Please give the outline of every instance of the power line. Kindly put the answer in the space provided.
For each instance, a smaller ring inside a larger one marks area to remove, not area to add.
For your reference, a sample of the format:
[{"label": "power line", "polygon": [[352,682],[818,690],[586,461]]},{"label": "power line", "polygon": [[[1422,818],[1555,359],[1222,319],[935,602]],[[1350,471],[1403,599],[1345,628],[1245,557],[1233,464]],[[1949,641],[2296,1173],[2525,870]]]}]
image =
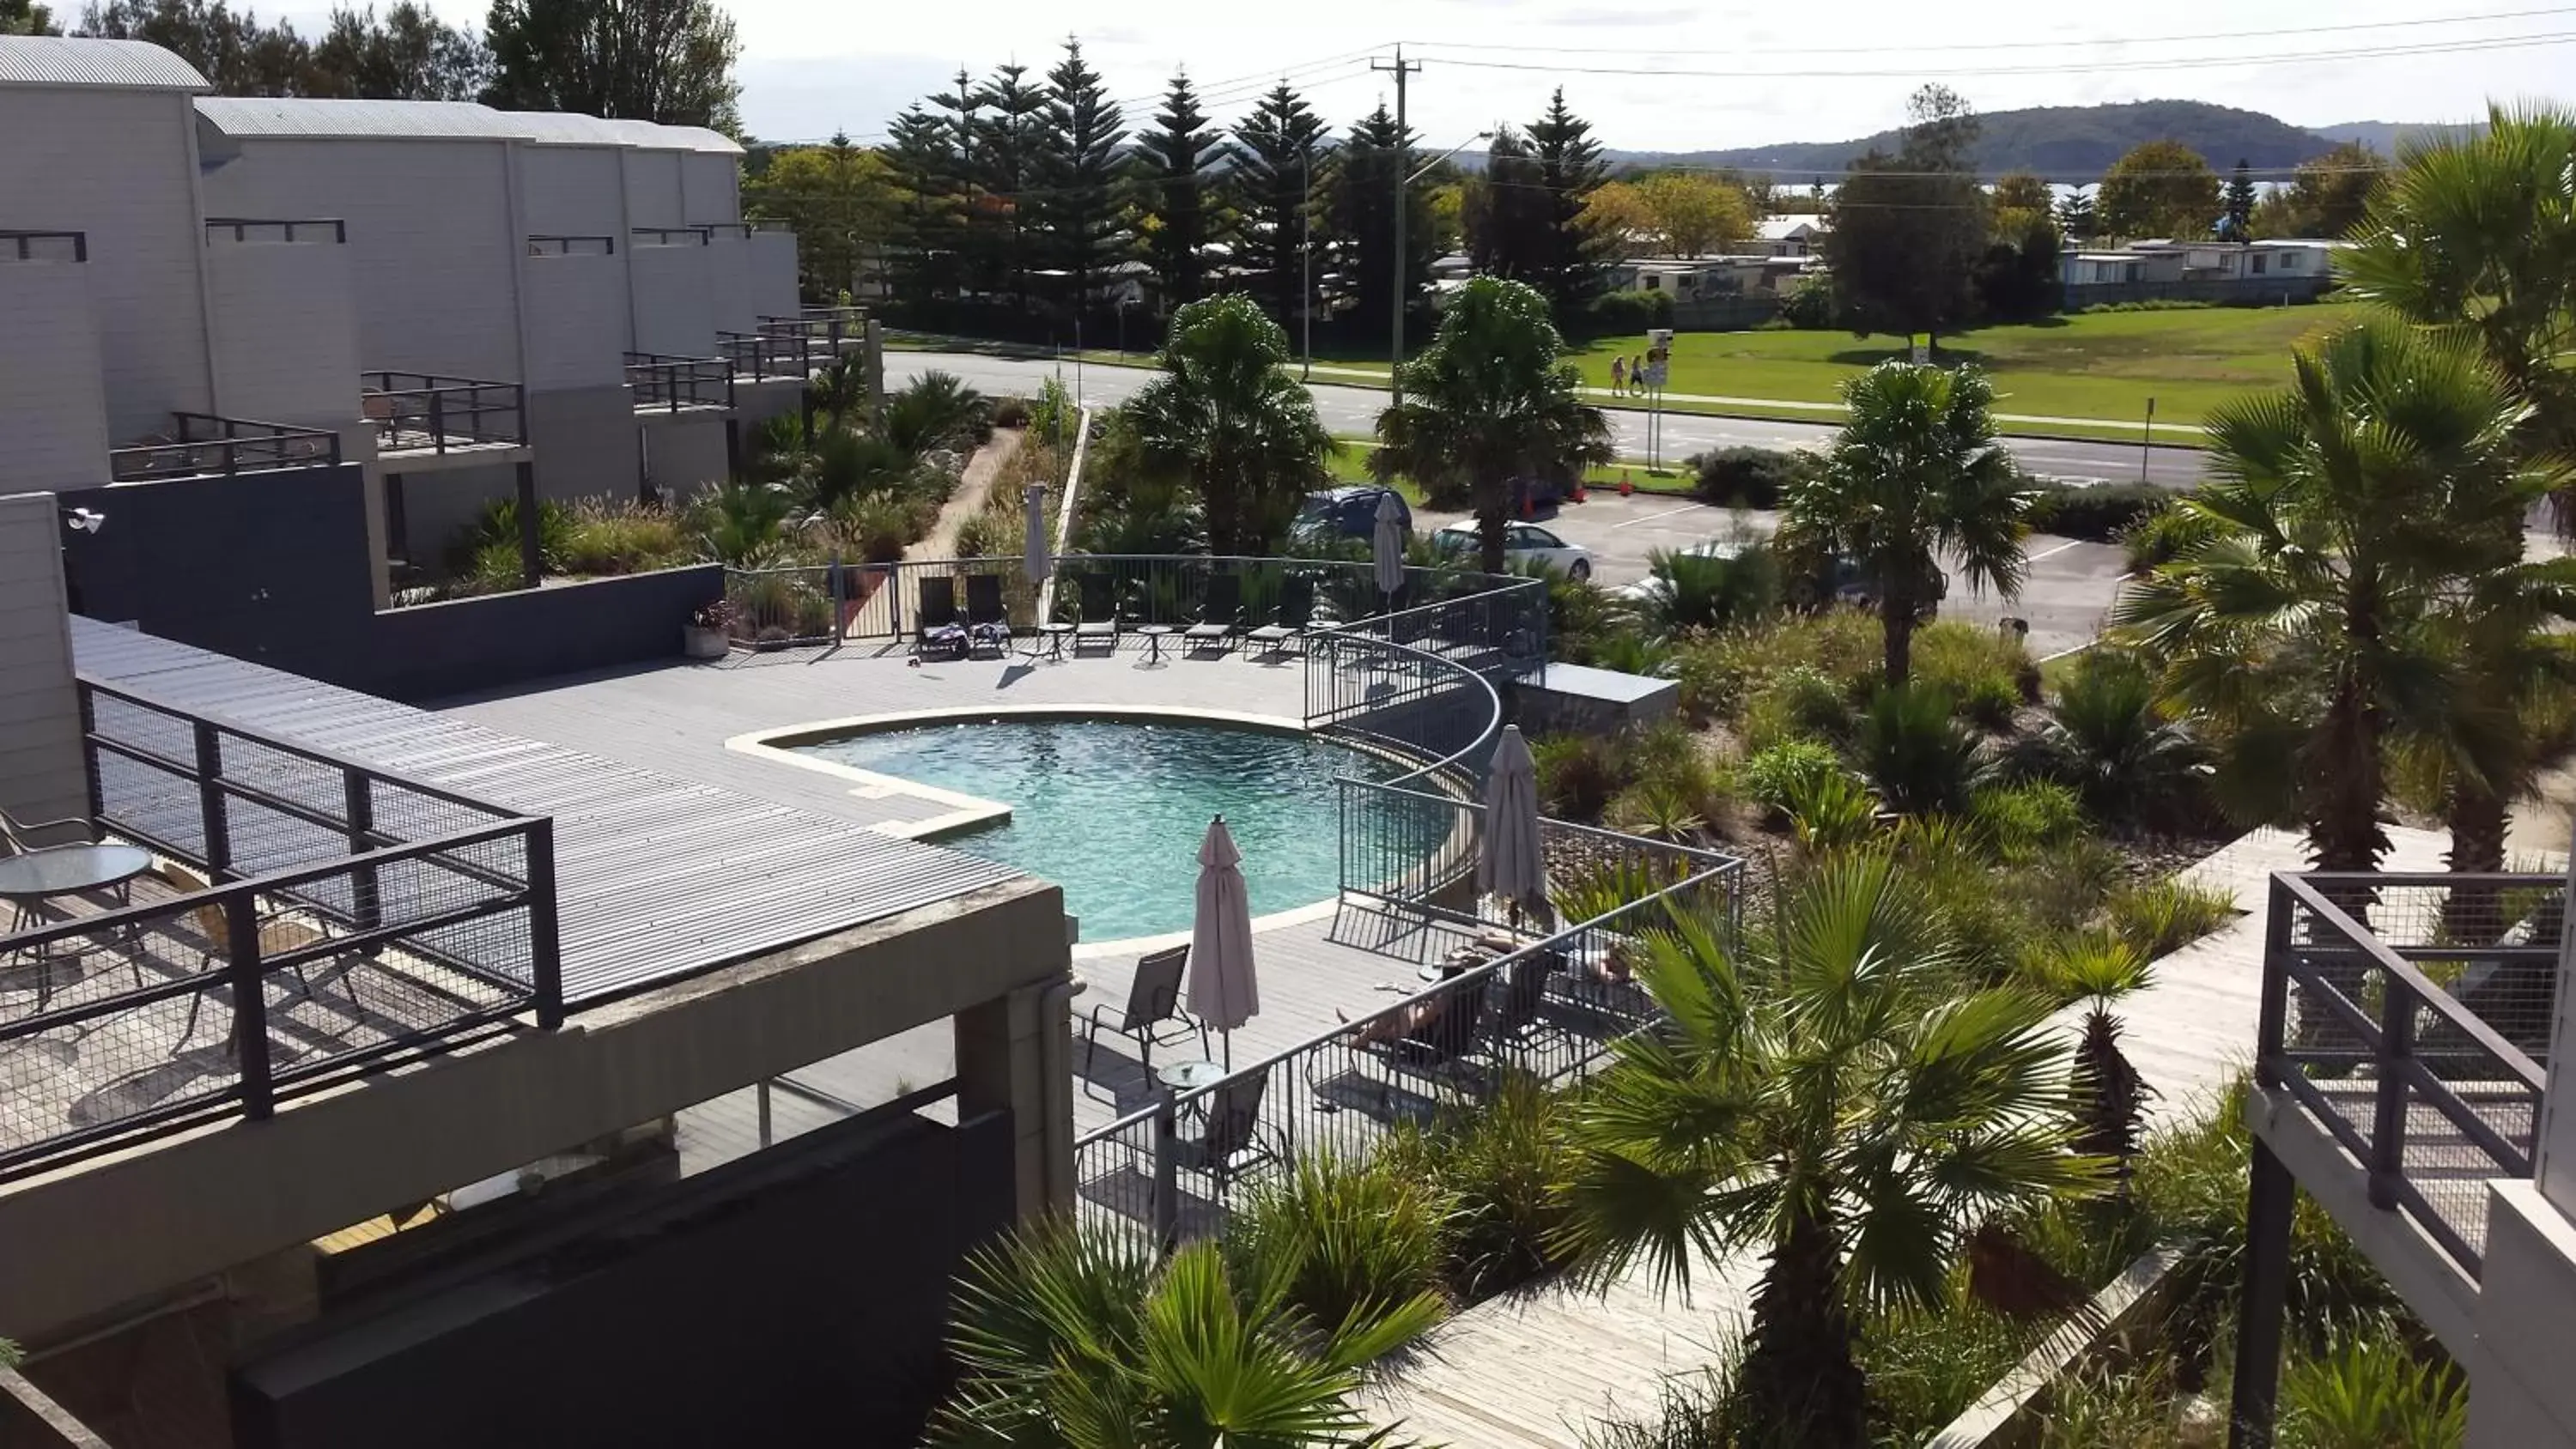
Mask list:
[{"label": "power line", "polygon": [[1667,47],[1598,47],[1442,40],[1406,42],[1456,50],[1569,54],[1699,56],[1754,56],[1914,54],[1926,52],[2061,49],[2124,45],[2147,45],[2303,36],[2312,34],[2491,22],[2576,14],[2576,6],[2493,12],[2470,15],[2311,25],[2298,27],[2129,38],[1957,42],[1839,47],[1732,47],[1724,49],[1679,49]]},{"label": "power line", "polygon": [[1620,76],[1627,79],[1694,78],[1749,80],[1921,78],[1927,76],[1973,76],[2052,75],[2245,67],[2391,58],[2532,48],[2576,41],[2576,31],[2519,36],[2326,51],[2196,57],[2158,60],[2139,59],[2009,66],[1950,67],[1915,65],[1886,69],[1798,70],[1765,69],[1745,70],[1678,69],[1483,60],[1451,55],[1432,56],[1444,64],[1481,69]]}]

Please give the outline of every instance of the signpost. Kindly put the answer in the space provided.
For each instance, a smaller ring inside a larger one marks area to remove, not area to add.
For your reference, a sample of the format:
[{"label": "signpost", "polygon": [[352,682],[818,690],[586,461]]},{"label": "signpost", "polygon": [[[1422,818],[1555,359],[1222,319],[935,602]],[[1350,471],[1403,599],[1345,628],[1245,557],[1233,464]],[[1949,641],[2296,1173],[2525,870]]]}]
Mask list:
[{"label": "signpost", "polygon": [[1668,380],[1670,352],[1674,331],[1668,328],[1655,328],[1647,331],[1648,347],[1642,369],[1642,383],[1648,390],[1650,403],[1647,431],[1649,471],[1660,469],[1662,398]]},{"label": "signpost", "polygon": [[2151,458],[2153,421],[2155,410],[2155,398],[2151,396],[2147,399],[2145,425],[2142,444],[2140,481],[2144,483],[2148,480]]}]

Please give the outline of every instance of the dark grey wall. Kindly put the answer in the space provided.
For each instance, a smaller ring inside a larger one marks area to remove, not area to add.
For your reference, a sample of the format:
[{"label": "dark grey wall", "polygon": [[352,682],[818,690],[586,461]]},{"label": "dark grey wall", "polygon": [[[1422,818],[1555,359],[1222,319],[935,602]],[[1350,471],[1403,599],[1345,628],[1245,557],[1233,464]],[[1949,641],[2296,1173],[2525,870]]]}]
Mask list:
[{"label": "dark grey wall", "polygon": [[91,507],[107,517],[99,534],[66,534],[65,567],[75,612],[333,683],[409,701],[504,686],[531,679],[675,657],[689,612],[722,593],[722,568],[708,565],[376,613],[366,557],[362,468],[343,466],[95,488],[62,494],[64,507]]},{"label": "dark grey wall", "polygon": [[913,1445],[943,1385],[950,1283],[965,1253],[1002,1230],[1011,1217],[1011,1134],[1006,1113],[948,1128],[909,1114],[894,1130],[854,1118],[662,1189],[645,1210],[591,1225],[534,1257],[363,1316],[344,1315],[303,1330],[233,1376],[234,1440],[239,1449],[455,1449],[559,1449],[563,1446]]}]

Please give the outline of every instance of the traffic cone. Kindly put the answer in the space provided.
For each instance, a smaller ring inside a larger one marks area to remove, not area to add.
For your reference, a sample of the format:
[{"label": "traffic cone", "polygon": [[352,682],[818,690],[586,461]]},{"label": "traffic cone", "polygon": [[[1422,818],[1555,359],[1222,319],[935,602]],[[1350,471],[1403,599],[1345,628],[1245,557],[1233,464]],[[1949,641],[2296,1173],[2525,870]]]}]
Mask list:
[{"label": "traffic cone", "polygon": [[1627,470],[1623,468],[1618,487],[1619,494],[1623,499],[1632,496],[1634,489]]},{"label": "traffic cone", "polygon": [[1573,485],[1572,501],[1577,504],[1582,504],[1586,502],[1588,497],[1586,485],[1584,479],[1578,478]]}]

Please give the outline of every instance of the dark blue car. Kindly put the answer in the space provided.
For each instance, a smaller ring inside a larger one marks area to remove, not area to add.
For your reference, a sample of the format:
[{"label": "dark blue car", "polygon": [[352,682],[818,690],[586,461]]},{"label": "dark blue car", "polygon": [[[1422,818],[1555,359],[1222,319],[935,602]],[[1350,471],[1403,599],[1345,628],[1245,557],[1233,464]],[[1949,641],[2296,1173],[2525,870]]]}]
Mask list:
[{"label": "dark blue car", "polygon": [[1376,518],[1381,498],[1394,497],[1400,518],[1409,534],[1411,523],[1410,509],[1400,494],[1378,485],[1353,485],[1307,494],[1294,526],[1297,535],[1367,539],[1374,536]]}]

